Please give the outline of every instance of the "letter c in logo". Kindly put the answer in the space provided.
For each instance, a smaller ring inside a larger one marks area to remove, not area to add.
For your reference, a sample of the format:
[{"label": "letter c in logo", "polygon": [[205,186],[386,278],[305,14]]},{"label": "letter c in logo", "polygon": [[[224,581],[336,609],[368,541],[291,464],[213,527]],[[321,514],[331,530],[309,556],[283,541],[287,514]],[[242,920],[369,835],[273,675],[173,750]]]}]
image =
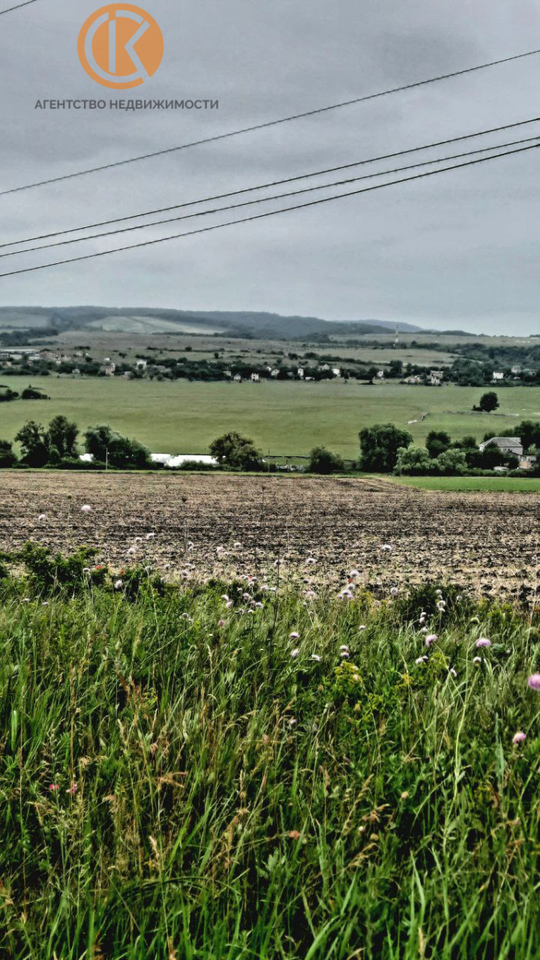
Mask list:
[{"label": "letter c in logo", "polygon": [[163,57],[164,43],[160,27],[154,19],[141,8],[125,3],[112,3],[94,12],[83,25],[78,40],[78,53],[82,66],[90,77],[102,85],[118,89],[125,89],[140,85],[157,71]]}]

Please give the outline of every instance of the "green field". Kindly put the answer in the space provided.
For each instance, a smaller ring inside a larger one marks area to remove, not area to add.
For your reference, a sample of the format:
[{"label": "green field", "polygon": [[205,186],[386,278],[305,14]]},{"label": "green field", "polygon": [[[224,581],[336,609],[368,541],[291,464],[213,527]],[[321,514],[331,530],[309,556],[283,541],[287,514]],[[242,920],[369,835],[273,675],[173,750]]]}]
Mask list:
[{"label": "green field", "polygon": [[492,477],[465,477],[453,476],[447,477],[441,476],[427,477],[393,477],[391,482],[410,487],[426,490],[456,492],[509,492],[536,493],[540,492],[540,478]]},{"label": "green field", "polygon": [[[496,415],[474,414],[471,408],[479,399],[483,389],[454,387],[432,388],[387,384],[369,386],[343,382],[305,383],[226,383],[130,381],[110,378],[79,379],[49,377],[33,379],[52,397],[49,401],[17,401],[0,405],[0,439],[12,439],[24,422],[31,418],[44,423],[59,413],[73,418],[83,430],[90,425],[104,422],[148,445],[153,452],[184,453],[207,453],[209,443],[223,431],[237,429],[252,437],[266,454],[307,455],[313,446],[322,444],[349,458],[358,457],[358,432],[362,427],[376,423],[392,422],[409,430],[417,443],[422,443],[430,429],[446,429],[455,439],[471,433],[480,441],[486,430],[506,430],[523,418],[540,419],[540,388],[510,388],[499,390],[501,409]],[[3,381],[19,391],[29,384],[28,378],[10,377]],[[422,422],[408,424],[428,413]]]}]

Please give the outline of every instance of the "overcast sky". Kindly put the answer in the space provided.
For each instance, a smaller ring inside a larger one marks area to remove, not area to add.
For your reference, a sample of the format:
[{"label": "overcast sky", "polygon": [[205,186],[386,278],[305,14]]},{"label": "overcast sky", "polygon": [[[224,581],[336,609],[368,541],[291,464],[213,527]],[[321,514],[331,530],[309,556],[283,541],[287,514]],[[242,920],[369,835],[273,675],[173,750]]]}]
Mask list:
[{"label": "overcast sky", "polygon": [[[0,190],[171,146],[540,47],[540,6],[536,0],[406,0],[262,0],[200,0],[187,4],[172,0],[146,0],[141,4],[161,25],[166,49],[160,70],[139,89],[117,93],[95,83],[80,67],[76,38],[85,19],[103,3],[90,0],[42,0],[0,18]],[[540,251],[539,153],[530,153],[245,225],[26,275],[0,279],[0,305],[104,304],[172,307],[182,309],[263,310],[336,319],[376,318],[497,333],[540,333],[538,256]],[[1,242],[202,197],[533,117],[539,114],[540,56],[337,111],[70,181],[0,197]],[[37,99],[112,98],[131,96],[160,99],[219,98],[219,111],[35,111]],[[0,261],[0,271],[119,245],[118,237]],[[209,223],[205,218],[124,236],[125,244]],[[493,138],[493,143],[528,135],[518,132]]]}]

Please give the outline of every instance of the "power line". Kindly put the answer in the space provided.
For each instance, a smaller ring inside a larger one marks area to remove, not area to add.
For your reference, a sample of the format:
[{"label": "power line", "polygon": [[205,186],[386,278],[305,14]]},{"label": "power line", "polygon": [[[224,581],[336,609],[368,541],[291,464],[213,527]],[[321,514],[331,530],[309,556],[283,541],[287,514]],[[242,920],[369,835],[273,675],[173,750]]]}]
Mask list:
[{"label": "power line", "polygon": [[[140,218],[228,198],[301,180],[333,173],[352,168],[427,150],[528,125],[540,122],[540,116],[513,123],[431,143],[341,165],[317,171],[290,177],[224,193],[125,216],[97,222],[73,228],[56,231],[23,239],[1,243],[0,249],[39,241],[56,237]],[[499,149],[495,146],[487,149]],[[481,152],[477,150],[470,153]]]},{"label": "power line", "polygon": [[[540,54],[540,48],[523,53],[507,57],[392,88],[278,119],[241,128],[221,134],[115,162],[101,165],[64,175],[11,188],[0,192],[1,196],[47,185],[106,170],[202,145],[238,136],[301,119],[321,114],[417,88],[440,81],[457,77]],[[27,0],[28,3],[36,0]]]},{"label": "power line", "polygon": [[25,2],[12,7],[0,11],[0,16],[4,14],[8,13],[21,8],[30,4],[36,2],[36,0],[25,0]]},{"label": "power line", "polygon": [[5,273],[0,274],[1,278],[47,269],[57,266],[83,261],[105,256],[124,251],[137,249],[177,239],[215,231],[226,227],[260,220],[280,214],[316,206],[323,204],[396,185],[421,179],[442,173],[487,162],[491,160],[515,154],[522,153],[538,148],[540,144],[534,144],[503,153],[468,161],[461,164],[456,164],[433,171],[428,171],[408,177],[351,191],[331,197],[313,200],[304,203],[235,220],[165,237],[140,242],[136,244],[124,246],[41,265],[23,268]]},{"label": "power line", "polygon": [[[540,135],[482,148],[448,156],[421,161],[417,163],[379,171],[325,184],[321,184],[270,196],[245,201],[152,222],[102,232],[97,234],[70,239],[0,254],[0,259],[82,242],[86,242],[114,235],[143,230],[173,222],[183,221],[259,204],[301,195],[308,193],[347,185],[356,182],[397,173],[439,163],[515,146],[540,140]],[[506,151],[511,154],[516,151]]]}]

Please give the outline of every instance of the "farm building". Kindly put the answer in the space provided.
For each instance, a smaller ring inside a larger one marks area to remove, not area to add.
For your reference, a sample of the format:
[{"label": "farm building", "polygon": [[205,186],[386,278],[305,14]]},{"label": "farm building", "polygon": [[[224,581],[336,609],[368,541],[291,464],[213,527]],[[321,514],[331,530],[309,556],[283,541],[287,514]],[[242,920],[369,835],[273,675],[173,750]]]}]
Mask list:
[{"label": "farm building", "polygon": [[512,455],[519,458],[523,456],[524,449],[519,437],[493,437],[479,445],[480,452],[484,452],[485,448],[489,446],[495,446],[504,453]]},{"label": "farm building", "polygon": [[492,377],[493,381],[503,381],[504,379],[504,373],[502,372],[493,372],[493,376]]}]

